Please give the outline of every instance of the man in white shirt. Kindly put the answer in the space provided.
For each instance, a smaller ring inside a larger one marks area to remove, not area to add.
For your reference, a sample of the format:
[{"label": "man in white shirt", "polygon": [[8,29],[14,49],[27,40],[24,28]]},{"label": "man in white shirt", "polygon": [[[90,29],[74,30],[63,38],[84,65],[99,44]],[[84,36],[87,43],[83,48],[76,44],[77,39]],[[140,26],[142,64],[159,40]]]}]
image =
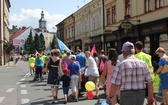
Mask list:
[{"label": "man in white shirt", "polygon": [[[97,86],[99,79],[99,74],[96,62],[95,61],[93,58],[93,57],[90,56],[90,51],[86,51],[85,54],[86,58],[88,59],[85,67],[85,71],[87,68],[86,74],[89,78],[89,81],[91,81],[96,84],[94,85]],[[96,86],[96,94],[94,98],[97,99],[98,97],[98,89]]]},{"label": "man in white shirt", "polygon": [[124,59],[122,52],[119,56],[118,54],[118,59],[120,62],[124,60]]}]

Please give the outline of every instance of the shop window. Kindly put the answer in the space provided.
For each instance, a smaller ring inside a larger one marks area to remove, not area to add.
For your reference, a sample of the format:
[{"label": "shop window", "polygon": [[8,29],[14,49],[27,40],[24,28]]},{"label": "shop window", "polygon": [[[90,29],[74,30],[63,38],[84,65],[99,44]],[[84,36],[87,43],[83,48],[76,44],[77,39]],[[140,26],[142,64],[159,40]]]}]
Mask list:
[{"label": "shop window", "polygon": [[150,54],[150,38],[148,37],[146,37],[144,43],[144,51],[145,53]]},{"label": "shop window", "polygon": [[126,17],[128,15],[130,15],[130,0],[125,0],[125,13]]},{"label": "shop window", "polygon": [[116,6],[113,6],[112,9],[112,23],[115,23],[116,21]]},{"label": "shop window", "polygon": [[108,8],[106,12],[107,14],[107,25],[110,25],[110,8]]},{"label": "shop window", "polygon": [[163,7],[163,0],[155,0],[155,7],[156,9],[159,8]]},{"label": "shop window", "polygon": [[147,12],[151,11],[151,6],[152,8],[151,4],[151,0],[145,0],[145,12]]}]

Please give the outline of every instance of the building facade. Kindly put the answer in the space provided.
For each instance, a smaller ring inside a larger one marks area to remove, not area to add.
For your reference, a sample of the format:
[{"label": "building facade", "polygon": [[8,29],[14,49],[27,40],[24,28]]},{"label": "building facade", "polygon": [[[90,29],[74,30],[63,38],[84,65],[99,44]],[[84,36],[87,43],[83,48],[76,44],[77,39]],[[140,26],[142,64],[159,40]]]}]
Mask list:
[{"label": "building facade", "polygon": [[4,65],[5,64],[9,61],[10,57],[8,56],[11,55],[7,52],[11,50],[12,49],[9,49],[13,47],[10,47],[9,38],[9,9],[11,6],[10,1],[8,0],[0,0],[0,65]]},{"label": "building facade", "polygon": [[64,33],[59,37],[64,37],[62,40],[71,50],[76,51],[78,50],[76,49],[80,49],[83,51],[90,50],[93,45],[96,44],[98,52],[99,51],[103,48],[103,16],[102,9],[103,5],[102,4],[102,0],[93,0],[78,10],[58,24],[56,25],[57,27],[57,35],[59,36],[61,32],[61,30],[64,30]]},{"label": "building facade", "polygon": [[106,43],[105,44],[106,48],[110,47],[114,47],[115,48],[120,52],[121,47],[124,42],[129,41],[133,42],[134,44],[137,40],[141,40],[144,44],[144,51],[152,55],[153,60],[158,60],[158,58],[155,54],[155,50],[160,46],[164,48],[165,48],[167,54],[167,46],[168,42],[167,38],[168,34],[168,13],[167,15],[168,7],[168,1],[166,0],[105,0],[105,20],[106,18],[105,25],[105,30],[110,27],[109,33],[111,31],[113,32],[108,34],[110,35],[106,35],[105,41]]},{"label": "building facade", "polygon": [[66,44],[68,48],[73,50],[74,48],[74,44],[73,43],[75,36],[74,37],[75,33],[75,25],[74,20],[75,22],[74,18],[73,14],[69,16],[65,19],[64,20],[64,38],[65,44]]},{"label": "building facade", "polygon": [[[90,50],[90,49],[95,43],[98,53],[100,49],[104,49],[107,52],[109,48],[116,48],[116,49],[120,54],[121,50],[122,44],[127,41],[130,41],[134,43],[139,40],[143,42],[144,46],[144,51],[152,55],[152,60],[157,60],[158,58],[155,54],[155,50],[160,46],[164,48],[165,48],[167,55],[168,53],[168,13],[167,15],[168,7],[168,0],[93,0],[78,10],[74,13],[73,12],[75,27],[74,31],[75,33],[74,38],[73,45],[75,45],[75,50],[79,48],[83,50],[83,51]],[[71,38],[67,38],[64,42],[68,41],[69,44],[73,39],[69,40],[67,40]],[[65,27],[63,23],[61,27]],[[67,37],[65,33],[63,37]]]},{"label": "building facade", "polygon": [[36,31],[31,27],[23,27],[21,28],[16,32],[12,35],[10,36],[10,40],[12,43],[14,47],[13,52],[13,54],[21,55],[19,54],[24,53],[22,52],[26,49],[24,48],[25,42],[30,34],[31,33],[32,33],[33,39],[36,33]]}]

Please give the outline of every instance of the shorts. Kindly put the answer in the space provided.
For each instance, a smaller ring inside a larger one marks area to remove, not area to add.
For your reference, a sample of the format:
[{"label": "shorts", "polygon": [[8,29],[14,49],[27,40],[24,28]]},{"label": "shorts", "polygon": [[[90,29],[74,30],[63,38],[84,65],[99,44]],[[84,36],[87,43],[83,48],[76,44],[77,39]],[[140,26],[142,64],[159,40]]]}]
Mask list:
[{"label": "shorts", "polygon": [[69,90],[69,87],[63,87],[63,94],[68,94]]},{"label": "shorts", "polygon": [[91,75],[89,75],[89,79],[88,77],[89,81],[91,81],[96,85],[97,85],[99,81],[99,77],[95,77]]},{"label": "shorts", "polygon": [[72,92],[77,92],[78,90],[78,83],[79,79],[78,75],[72,75],[71,78],[71,88]]}]

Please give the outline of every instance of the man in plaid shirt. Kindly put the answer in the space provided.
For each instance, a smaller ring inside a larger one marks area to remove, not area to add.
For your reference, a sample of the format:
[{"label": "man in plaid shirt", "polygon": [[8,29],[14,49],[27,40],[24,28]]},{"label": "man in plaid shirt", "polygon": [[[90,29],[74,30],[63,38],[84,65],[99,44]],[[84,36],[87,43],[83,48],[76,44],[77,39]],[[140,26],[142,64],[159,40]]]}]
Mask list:
[{"label": "man in plaid shirt", "polygon": [[122,47],[122,51],[124,59],[123,61],[118,63],[115,68],[111,80],[112,85],[111,86],[111,90],[108,96],[107,97],[107,101],[110,102],[116,91],[119,88],[121,92],[120,97],[120,105],[143,105],[145,97],[145,89],[146,87],[145,82],[147,82],[148,88],[148,100],[152,102],[154,101],[153,98],[153,83],[152,78],[149,71],[148,67],[145,62],[134,57],[135,50],[134,47],[133,43],[129,42],[125,42]]}]

